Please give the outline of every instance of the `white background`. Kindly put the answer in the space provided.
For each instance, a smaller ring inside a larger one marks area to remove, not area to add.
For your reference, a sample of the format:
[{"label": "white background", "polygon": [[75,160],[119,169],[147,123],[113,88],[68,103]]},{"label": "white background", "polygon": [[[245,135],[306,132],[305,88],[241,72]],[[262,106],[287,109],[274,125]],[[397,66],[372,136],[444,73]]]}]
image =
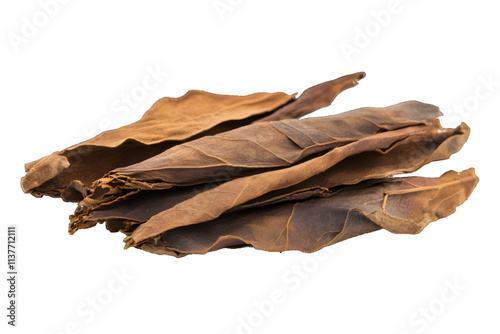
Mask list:
[{"label": "white background", "polygon": [[[70,1],[51,8],[52,16],[46,21],[39,1],[2,1],[0,7],[1,37],[0,81],[2,130],[1,197],[1,278],[6,274],[6,224],[18,224],[19,269],[18,328],[6,326],[7,287],[5,278],[0,285],[2,332],[15,333],[302,333],[499,333],[500,296],[498,263],[500,226],[498,215],[498,139],[500,92],[499,10],[491,0],[461,1],[401,0],[395,5],[386,0],[368,1],[269,1],[259,0],[149,1]],[[312,85],[357,71],[366,71],[367,77],[356,87],[341,94],[333,104],[313,115],[326,115],[364,106],[383,106],[414,99],[440,106],[447,116],[444,125],[455,126],[465,120],[473,130],[467,145],[451,159],[424,167],[415,174],[436,177],[448,170],[474,167],[481,180],[470,199],[451,216],[433,223],[417,236],[393,235],[383,230],[346,241],[319,252],[318,257],[296,252],[270,253],[249,249],[217,251],[204,256],[189,256],[181,259],[150,254],[136,249],[123,250],[122,234],[109,234],[102,225],[70,236],[67,232],[68,217],[76,205],[51,198],[38,199],[22,193],[19,184],[25,163],[89,138],[88,134],[135,121],[161,96],[179,97],[192,88],[218,93],[247,94],[259,91],[297,93]],[[138,89],[149,70],[169,73],[160,77],[159,84],[125,112],[114,112],[122,96]],[[347,56],[342,50],[349,45],[357,52]],[[114,276],[124,272],[125,282],[115,281]],[[96,297],[98,312],[87,303]],[[281,294],[279,302],[270,302],[271,295]],[[40,26],[29,32],[29,22]]]}]

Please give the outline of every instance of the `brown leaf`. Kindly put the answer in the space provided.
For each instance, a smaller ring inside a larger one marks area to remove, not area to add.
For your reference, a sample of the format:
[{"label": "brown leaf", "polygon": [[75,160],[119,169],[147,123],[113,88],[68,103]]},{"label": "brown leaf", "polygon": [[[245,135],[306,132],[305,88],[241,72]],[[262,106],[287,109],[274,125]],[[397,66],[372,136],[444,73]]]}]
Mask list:
[{"label": "brown leaf", "polygon": [[[229,211],[248,209],[285,201],[303,200],[315,196],[328,196],[331,188],[341,185],[355,184],[367,179],[388,177],[396,174],[411,172],[430,162],[447,158],[461,148],[469,136],[469,128],[464,124],[454,129],[443,129],[437,121],[427,132],[409,137],[397,142],[388,149],[366,152],[349,157],[323,172],[291,187],[270,192],[260,197],[238,206]],[[81,228],[88,228],[93,226],[97,223],[106,221],[107,228],[112,231],[131,231],[154,216],[204,191],[217,186],[213,183],[190,187],[176,187],[168,190],[154,191],[145,191],[134,195],[121,202],[117,202],[73,216],[70,228],[72,233]]]},{"label": "brown leaf", "polygon": [[477,183],[478,179],[472,168],[459,173],[450,171],[437,178],[410,177],[368,181],[361,185],[343,187],[326,198],[316,198],[298,202],[290,202],[271,205],[254,210],[246,210],[222,216],[209,222],[172,229],[136,247],[149,252],[179,257],[189,254],[202,254],[223,248],[233,248],[251,246],[257,249],[276,252],[295,250],[309,253],[352,237],[384,228],[394,233],[417,234],[431,222],[451,214],[469,197]]},{"label": "brown leaf", "polygon": [[314,111],[330,105],[339,93],[358,84],[358,81],[364,78],[366,74],[363,72],[359,72],[353,74],[347,75],[340,78],[322,83],[305,90],[298,99],[284,106],[274,113],[267,116],[259,121],[273,121],[292,118],[299,118],[308,114]]},{"label": "brown leaf", "polygon": [[207,136],[175,146],[149,159],[133,165],[113,170],[95,184],[90,195],[81,202],[81,206],[93,208],[103,203],[115,201],[118,197],[123,196],[122,190],[126,190],[125,195],[130,196],[130,191],[167,189],[176,186],[186,186],[210,182],[225,181],[238,177],[246,176],[272,169],[289,166],[316,154],[356,141],[374,134],[414,125],[431,124],[441,113],[437,107],[415,101],[410,101],[383,108],[362,108],[331,116],[257,123],[242,127],[213,136]]},{"label": "brown leaf", "polygon": [[[290,118],[310,112],[327,105],[325,101],[331,102],[340,92],[355,85],[365,74],[361,72],[349,75],[311,88],[297,99],[284,93],[258,93],[245,96],[235,96],[214,94],[196,90],[190,91],[180,98],[164,98],[157,101],[144,115],[139,121],[113,130],[106,131],[93,138],[25,165],[27,174],[21,179],[21,186],[24,192],[40,197],[44,195],[61,198],[66,201],[78,202],[86,195],[91,183],[101,177],[107,172],[118,167],[126,166],[142,161],[184,141],[205,135],[215,134],[258,121],[276,113],[275,118],[280,119]],[[319,102],[311,103],[311,97],[317,98]]]},{"label": "brown leaf", "polygon": [[367,137],[346,145],[335,148],[323,155],[293,166],[240,178],[228,181],[214,188],[192,197],[176,205],[172,208],[155,215],[147,222],[139,226],[126,241],[128,246],[140,244],[146,240],[173,228],[183,226],[200,223],[214,219],[233,208],[275,190],[289,187],[304,181],[313,176],[325,171],[350,156],[379,149],[385,149],[397,142],[413,135],[420,135],[432,129],[433,125],[420,125],[380,133]]},{"label": "brown leaf", "polygon": [[355,155],[340,162],[331,168],[294,186],[270,192],[235,208],[239,210],[292,200],[302,200],[314,196],[323,196],[333,187],[358,183],[364,180],[386,178],[397,174],[414,172],[423,166],[433,161],[448,159],[451,155],[459,151],[468,139],[470,132],[469,127],[464,123],[454,129],[443,129],[437,121],[431,130],[420,135],[411,136],[402,140],[385,150],[380,149]]}]

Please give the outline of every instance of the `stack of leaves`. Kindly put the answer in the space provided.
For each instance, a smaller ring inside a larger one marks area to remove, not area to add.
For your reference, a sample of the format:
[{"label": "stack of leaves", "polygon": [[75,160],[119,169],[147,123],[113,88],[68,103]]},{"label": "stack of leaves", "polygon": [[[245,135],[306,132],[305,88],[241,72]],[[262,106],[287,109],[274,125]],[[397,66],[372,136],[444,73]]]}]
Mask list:
[{"label": "stack of leaves", "polygon": [[27,174],[22,180],[22,189],[36,196],[48,195],[79,203],[74,215],[70,216],[70,233],[104,223],[109,231],[125,233],[125,248],[134,247],[150,252],[180,257],[190,254],[202,254],[222,248],[252,247],[269,251],[298,250],[310,253],[345,239],[384,228],[395,233],[417,234],[431,222],[449,215],[468,198],[478,181],[472,168],[461,173],[450,171],[437,178],[409,177],[393,177],[398,174],[414,172],[429,162],[446,159],[461,149],[469,135],[469,127],[463,123],[455,129],[442,128],[438,120],[441,113],[435,106],[412,100],[384,108],[362,108],[325,117],[298,118],[330,104],[340,92],[356,85],[365,73],[355,73],[308,88],[298,98],[284,93],[259,93],[246,96],[217,95],[200,91],[191,91],[182,97],[160,99],[139,121],[118,129],[107,131],[89,140],[26,165]]}]

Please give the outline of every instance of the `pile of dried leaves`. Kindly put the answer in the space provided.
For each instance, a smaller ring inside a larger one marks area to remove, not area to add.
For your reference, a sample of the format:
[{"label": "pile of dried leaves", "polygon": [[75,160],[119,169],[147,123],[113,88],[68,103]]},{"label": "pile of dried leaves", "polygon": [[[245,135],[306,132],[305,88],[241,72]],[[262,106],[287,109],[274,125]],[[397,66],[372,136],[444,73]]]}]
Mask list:
[{"label": "pile of dried leaves", "polygon": [[189,254],[202,254],[218,249],[250,246],[267,251],[297,250],[312,252],[346,239],[382,228],[395,233],[417,234],[431,222],[449,215],[468,198],[478,181],[473,169],[460,172],[450,171],[437,178],[413,177],[393,177],[397,174],[413,172],[429,162],[446,159],[461,149],[469,135],[469,127],[463,123],[455,129],[442,128],[438,120],[441,113],[437,107],[413,100],[384,108],[363,108],[325,117],[298,118],[329,105],[340,92],[356,85],[366,74],[356,73],[311,87],[297,97],[283,93],[258,93],[245,96],[218,95],[201,91],[191,91],[179,98],[162,98],[139,121],[117,129],[106,131],[91,139],[27,164],[26,173],[21,182],[23,191],[38,197],[45,195],[79,203],[74,215],[70,216],[69,233],[105,222],[108,231],[125,233],[126,248],[132,246],[149,252],[180,257]]}]

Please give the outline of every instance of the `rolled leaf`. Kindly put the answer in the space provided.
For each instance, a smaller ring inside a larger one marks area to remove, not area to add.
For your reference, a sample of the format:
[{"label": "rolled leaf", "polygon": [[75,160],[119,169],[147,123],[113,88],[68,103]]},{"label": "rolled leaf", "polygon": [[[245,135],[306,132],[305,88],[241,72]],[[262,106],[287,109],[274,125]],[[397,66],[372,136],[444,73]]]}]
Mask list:
[{"label": "rolled leaf", "polygon": [[136,247],[155,254],[165,254],[180,257],[190,254],[202,254],[223,248],[236,248],[250,246],[260,250],[276,252],[295,250],[309,253],[350,238],[381,229],[385,229],[393,233],[412,234],[420,233],[429,223],[448,216],[469,197],[478,181],[473,168],[460,172],[450,171],[437,178],[411,177],[380,180],[370,180],[361,185],[342,187],[326,198],[316,198],[298,202],[290,202],[271,205],[254,210],[246,210],[222,216],[209,222],[172,229],[146,241]]},{"label": "rolled leaf", "polygon": [[290,166],[311,156],[365,138],[374,134],[414,125],[431,124],[441,113],[437,107],[415,101],[410,101],[383,108],[362,108],[330,116],[257,123],[212,136],[207,136],[175,146],[149,159],[133,165],[113,170],[95,184],[90,195],[81,202],[80,206],[94,207],[106,202],[110,202],[123,195],[121,190],[129,190],[124,193],[130,196],[130,190],[153,190],[166,189],[176,186],[186,186],[211,182],[224,181],[261,172],[266,170]]},{"label": "rolled leaf", "polygon": [[[316,196],[327,196],[331,188],[342,185],[355,184],[368,179],[376,179],[389,177],[401,173],[413,172],[430,162],[449,158],[453,153],[459,151],[469,136],[469,129],[464,123],[455,129],[443,129],[437,121],[428,131],[420,135],[411,136],[402,140],[385,150],[378,149],[373,151],[361,153],[345,159],[326,171],[310,178],[294,186],[270,192],[265,195],[238,206],[229,211],[254,208],[279,202],[301,200]],[[81,208],[78,215],[73,216],[70,228],[72,233],[81,228],[89,228],[100,222],[105,222],[108,229],[115,232],[119,230],[126,231],[133,231],[137,225],[145,222],[155,215],[169,209],[178,204],[217,185],[215,183],[190,187],[180,187],[159,191],[144,191],[138,194],[131,196],[122,202],[118,202],[85,212]]]},{"label": "rolled leaf", "polygon": [[[113,130],[106,131],[88,140],[25,165],[26,174],[21,181],[21,186],[24,192],[39,197],[46,195],[53,197],[61,197],[63,200],[77,202],[87,195],[87,190],[93,182],[101,177],[110,170],[140,162],[182,142],[205,135],[215,134],[258,121],[276,112],[277,119],[284,119],[310,112],[325,105],[324,101],[332,101],[340,92],[357,84],[357,80],[364,78],[364,73],[355,73],[308,89],[306,96],[295,99],[294,96],[283,93],[258,93],[245,96],[235,96],[214,94],[202,91],[190,91],[180,98],[161,98],[144,115],[139,121]],[[309,104],[309,108],[304,108],[304,101],[310,101],[311,96],[317,96],[318,102]]]},{"label": "rolled leaf", "polygon": [[432,129],[432,125],[420,125],[376,134],[346,145],[335,148],[322,155],[293,166],[240,178],[228,181],[214,188],[210,189],[176,205],[172,208],[155,215],[147,222],[138,227],[127,240],[127,246],[136,245],[165,231],[177,227],[199,223],[214,219],[237,206],[276,190],[289,187],[304,181],[313,176],[325,171],[350,156],[379,149],[386,149],[395,143],[412,135],[420,135]]},{"label": "rolled leaf", "polygon": [[411,136],[396,143],[387,149],[377,149],[369,152],[365,152],[345,159],[326,171],[293,186],[271,192],[237,207],[238,210],[267,205],[284,201],[301,200],[314,196],[323,196],[330,188],[342,185],[356,184],[364,180],[386,178],[397,174],[414,172],[423,166],[433,161],[448,159],[451,155],[459,151],[468,139],[471,129],[464,123],[454,129],[443,129],[437,120],[434,127],[429,131],[420,135]]}]

